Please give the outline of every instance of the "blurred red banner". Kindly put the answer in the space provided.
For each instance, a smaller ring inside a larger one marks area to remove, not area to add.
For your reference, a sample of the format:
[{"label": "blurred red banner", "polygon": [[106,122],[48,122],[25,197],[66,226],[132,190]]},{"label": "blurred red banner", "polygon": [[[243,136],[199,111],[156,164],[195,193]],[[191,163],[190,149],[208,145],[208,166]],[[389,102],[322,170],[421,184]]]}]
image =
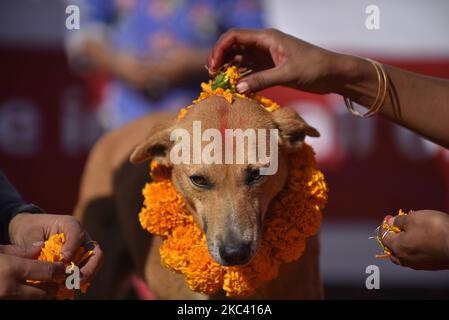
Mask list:
[{"label": "blurred red banner", "polygon": [[[38,204],[50,213],[71,213],[77,197],[80,178],[88,151],[100,133],[93,106],[100,100],[103,77],[95,77],[88,80],[73,75],[69,70],[64,53],[60,51],[15,49],[1,49],[2,72],[0,78],[0,166],[6,173],[28,201]],[[330,188],[330,201],[326,211],[326,219],[381,219],[401,208],[405,210],[430,208],[448,211],[449,176],[447,151],[383,119],[360,120],[349,114],[345,109],[342,98],[331,95],[321,96],[306,94],[283,88],[274,88],[264,92],[284,106],[292,106],[310,123],[320,130],[322,138],[310,140],[316,151],[320,166],[325,172]],[[427,60],[401,62],[397,61],[385,61],[379,58],[383,62],[393,64],[412,71],[440,77],[449,78],[449,60],[437,61]]]}]

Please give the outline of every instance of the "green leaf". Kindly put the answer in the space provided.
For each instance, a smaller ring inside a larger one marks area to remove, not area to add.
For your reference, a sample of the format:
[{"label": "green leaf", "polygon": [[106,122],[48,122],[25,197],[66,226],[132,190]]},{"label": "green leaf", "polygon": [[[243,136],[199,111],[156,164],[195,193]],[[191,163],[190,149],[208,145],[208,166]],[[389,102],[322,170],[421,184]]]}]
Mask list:
[{"label": "green leaf", "polygon": [[214,90],[220,87],[220,86],[224,80],[224,72],[223,74],[222,72],[218,74],[215,78],[212,83],[212,89]]}]

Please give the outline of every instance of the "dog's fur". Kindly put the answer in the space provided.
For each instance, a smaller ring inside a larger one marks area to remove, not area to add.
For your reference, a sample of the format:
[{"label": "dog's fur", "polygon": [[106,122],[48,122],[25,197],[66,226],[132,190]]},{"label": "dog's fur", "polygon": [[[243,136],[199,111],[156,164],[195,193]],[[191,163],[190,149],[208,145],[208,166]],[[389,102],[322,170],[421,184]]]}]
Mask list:
[{"label": "dog's fur", "polygon": [[[75,214],[82,222],[91,236],[101,244],[106,256],[103,268],[89,291],[92,298],[116,298],[123,297],[129,277],[133,273],[142,277],[159,299],[192,299],[223,298],[223,292],[211,297],[192,292],[188,289],[182,276],[160,266],[159,247],[162,240],[158,237],[153,237],[140,227],[137,216],[143,201],[140,190],[149,179],[148,159],[152,159],[173,167],[172,179],[176,188],[184,198],[196,221],[206,234],[209,251],[215,260],[224,265],[242,264],[250,260],[257,250],[262,232],[264,216],[269,210],[269,203],[283,187],[288,175],[288,155],[301,146],[305,135],[318,136],[318,132],[307,124],[293,111],[286,108],[270,113],[262,108],[254,101],[238,98],[232,104],[228,104],[223,97],[209,97],[190,109],[183,119],[177,120],[175,115],[161,114],[147,116],[106,135],[99,141],[90,154],[82,179],[80,195]],[[185,128],[191,133],[193,120],[201,120],[204,131],[208,128],[225,129],[279,129],[279,167],[277,173],[250,185],[245,183],[249,168],[247,164],[179,164],[173,165],[168,156],[172,143],[169,138],[172,130],[176,128]],[[322,297],[322,287],[319,272],[319,249],[318,236],[308,238],[306,250],[300,260],[282,266],[278,278],[260,287],[252,298],[285,299],[314,299]],[[211,188],[199,188],[188,179],[193,175],[201,175],[211,182]],[[223,254],[223,248],[233,249],[249,246],[237,260]],[[140,142],[130,158],[133,163],[145,162],[134,166],[128,162],[128,155],[135,145]]]}]

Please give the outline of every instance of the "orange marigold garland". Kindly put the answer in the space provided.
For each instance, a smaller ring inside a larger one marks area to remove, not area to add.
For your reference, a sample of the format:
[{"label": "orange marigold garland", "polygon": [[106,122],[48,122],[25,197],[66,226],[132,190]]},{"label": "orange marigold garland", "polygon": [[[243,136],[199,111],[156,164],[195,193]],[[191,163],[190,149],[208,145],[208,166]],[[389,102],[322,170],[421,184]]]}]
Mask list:
[{"label": "orange marigold garland", "polygon": [[228,103],[232,103],[235,96],[246,99],[250,99],[258,101],[262,107],[271,112],[280,108],[279,104],[266,97],[259,96],[253,93],[247,94],[241,94],[236,92],[236,87],[238,80],[243,76],[238,71],[238,70],[235,66],[231,66],[225,70],[219,73],[214,80],[211,80],[207,83],[202,83],[201,85],[202,91],[197,99],[193,101],[193,104],[185,108],[183,108],[179,111],[178,118],[183,118],[189,109],[202,100],[203,100],[212,95],[218,95],[224,97]]},{"label": "orange marigold garland", "polygon": [[277,276],[281,263],[297,260],[303,253],[306,243],[306,238],[316,234],[320,226],[322,216],[321,212],[327,201],[327,189],[322,172],[316,169],[313,150],[309,145],[305,145],[291,156],[289,178],[285,187],[276,198],[266,219],[263,239],[260,247],[252,261],[244,266],[225,267],[220,265],[209,255],[204,234],[194,221],[182,197],[175,189],[171,180],[171,173],[168,168],[155,162],[151,162],[151,172],[152,182],[146,184],[143,190],[144,205],[139,214],[139,220],[144,229],[155,235],[162,236],[164,240],[160,248],[161,261],[163,266],[185,275],[187,284],[194,291],[211,294],[222,288],[229,297],[248,296],[265,281],[272,280]]},{"label": "orange marigold garland", "polygon": [[[72,259],[70,263],[66,262],[60,251],[65,241],[65,235],[62,233],[52,235],[52,236],[45,242],[37,259],[41,261],[56,262],[64,261],[66,267],[71,265],[72,266],[76,265],[79,266],[85,262],[93,253],[91,250],[87,251],[81,246],[77,251]],[[56,296],[57,299],[74,299],[75,295],[75,291],[66,287],[64,279],[62,279],[59,286]],[[86,283],[80,285],[80,289],[82,293],[85,293],[90,284]],[[39,283],[39,281],[28,280],[29,282],[34,283]]]},{"label": "orange marigold garland", "polygon": [[[267,214],[262,242],[255,256],[248,265],[225,267],[215,262],[208,252],[205,235],[195,222],[182,197],[175,189],[172,182],[170,168],[151,161],[150,170],[152,182],[146,184],[143,190],[144,205],[139,214],[139,219],[142,227],[151,233],[163,237],[164,240],[160,248],[161,261],[163,266],[183,274],[191,290],[211,295],[222,288],[228,297],[242,297],[250,295],[265,281],[269,281],[277,277],[280,265],[284,262],[291,262],[300,258],[304,251],[307,237],[314,235],[318,232],[322,217],[321,211],[326,204],[328,191],[322,172],[316,169],[314,153],[310,145],[305,145],[290,157],[290,172],[286,185],[273,202],[269,214]],[[244,95],[236,93],[235,87],[241,76],[234,65],[217,75],[215,79],[202,84],[203,91],[194,104],[212,95],[221,95],[231,104],[235,96],[258,101],[262,107],[271,112],[279,108],[278,104],[267,98],[254,95]],[[180,110],[178,118],[182,118],[193,105]]]}]

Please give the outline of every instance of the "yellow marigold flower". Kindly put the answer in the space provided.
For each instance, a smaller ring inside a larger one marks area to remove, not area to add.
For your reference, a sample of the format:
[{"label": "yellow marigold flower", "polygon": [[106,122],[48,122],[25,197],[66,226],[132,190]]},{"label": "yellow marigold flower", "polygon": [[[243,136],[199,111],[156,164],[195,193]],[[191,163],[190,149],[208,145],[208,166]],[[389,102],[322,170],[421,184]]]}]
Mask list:
[{"label": "yellow marigold flower", "polygon": [[226,292],[227,296],[234,297],[243,297],[248,296],[252,294],[256,288],[260,286],[260,281],[257,277],[256,274],[252,273],[250,267],[244,267],[240,268],[236,267],[229,267],[229,271],[225,274],[223,282],[223,290]]},{"label": "yellow marigold flower", "polygon": [[[384,246],[381,240],[381,235],[380,237],[379,231],[374,238],[378,243],[382,249],[383,253],[375,255],[375,258],[383,259],[384,258],[389,258],[391,255],[391,251],[388,247]],[[380,229],[384,229],[388,232],[398,233],[402,231],[401,229],[396,226],[392,225],[387,224],[389,223],[383,222]],[[399,209],[398,216],[407,215],[402,209]]]},{"label": "yellow marigold flower", "polygon": [[218,74],[215,79],[205,83],[204,81],[201,85],[202,92],[198,98],[194,100],[192,105],[187,108],[182,108],[178,114],[178,119],[182,119],[191,107],[210,96],[215,95],[221,96],[225,98],[227,102],[231,104],[234,100],[235,96],[245,99],[249,99],[258,101],[260,105],[270,112],[272,112],[280,108],[279,104],[265,97],[259,96],[255,94],[242,94],[236,92],[236,85],[241,76],[238,70],[235,66],[230,66],[224,71]]},{"label": "yellow marigold flower", "polygon": [[[72,267],[75,265],[79,266],[85,262],[93,253],[93,251],[86,251],[82,246],[78,249],[73,258],[71,262],[64,261],[64,258],[60,252],[62,247],[65,242],[65,236],[62,232],[51,236],[44,244],[37,259],[41,261],[56,262],[64,262],[66,267],[71,265]],[[65,285],[65,281],[61,280],[58,290],[56,295],[57,299],[74,299],[75,291],[67,288]],[[82,293],[85,293],[90,284],[86,283],[87,284],[81,284],[80,289]],[[34,283],[39,283],[39,281],[28,280],[29,282]]]},{"label": "yellow marigold flower", "polygon": [[182,119],[185,115],[187,112],[188,111],[187,108],[184,108],[180,109],[180,110],[178,114],[178,119]]},{"label": "yellow marigold flower", "polygon": [[261,245],[250,263],[244,266],[224,267],[215,262],[208,252],[205,235],[194,221],[182,197],[175,189],[171,181],[170,169],[155,162],[151,162],[151,183],[147,183],[143,189],[144,205],[139,214],[139,218],[143,228],[156,235],[162,236],[164,240],[160,248],[161,262],[163,266],[184,275],[187,283],[191,290],[208,294],[214,293],[221,289],[230,297],[242,297],[250,295],[265,281],[269,281],[277,277],[281,263],[291,262],[300,258],[305,249],[307,237],[314,235],[318,232],[322,217],[321,211],[326,204],[328,190],[322,173],[315,168],[315,160],[312,148],[305,143],[290,159],[290,171],[289,178],[284,188],[275,199],[271,207],[271,214],[267,216]]},{"label": "yellow marigold flower", "polygon": [[229,82],[231,86],[234,90],[235,92],[235,88],[237,84],[237,83],[241,76],[240,75],[236,66],[229,66],[225,72],[225,76]]},{"label": "yellow marigold flower", "polygon": [[279,104],[278,104],[270,99],[268,98],[256,95],[253,95],[251,98],[258,101],[267,111],[272,112],[280,108]]}]

